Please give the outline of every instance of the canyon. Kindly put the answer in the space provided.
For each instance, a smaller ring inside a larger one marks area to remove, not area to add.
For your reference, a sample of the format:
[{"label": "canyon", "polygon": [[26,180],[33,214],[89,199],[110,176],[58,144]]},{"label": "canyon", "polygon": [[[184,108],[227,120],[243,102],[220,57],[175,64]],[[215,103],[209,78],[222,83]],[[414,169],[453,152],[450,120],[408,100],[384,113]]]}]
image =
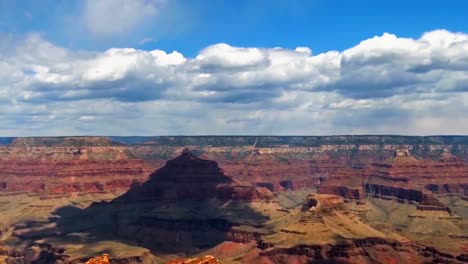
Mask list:
[{"label": "canyon", "polygon": [[205,256],[214,256],[213,261],[226,263],[468,263],[468,137],[350,136],[298,137],[227,136],[168,137],[74,137],[52,138],[8,138],[0,141],[0,263],[85,263],[89,258],[108,253],[112,263],[178,263],[184,259],[201,259]]}]

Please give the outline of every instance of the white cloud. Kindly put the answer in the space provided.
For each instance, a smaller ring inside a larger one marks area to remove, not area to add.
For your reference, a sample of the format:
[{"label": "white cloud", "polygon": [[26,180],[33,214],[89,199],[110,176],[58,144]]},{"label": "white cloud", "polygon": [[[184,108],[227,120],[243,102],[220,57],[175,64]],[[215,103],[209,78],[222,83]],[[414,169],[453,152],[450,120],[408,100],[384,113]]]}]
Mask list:
[{"label": "white cloud", "polygon": [[233,47],[224,43],[213,45],[202,50],[196,58],[202,67],[218,69],[240,68],[253,68],[265,66],[269,63],[268,59],[268,55],[266,51],[261,49],[255,48],[243,48]]},{"label": "white cloud", "polygon": [[53,45],[38,35],[30,35],[20,41],[2,39],[0,49],[0,133],[7,135],[108,134],[116,135],[137,134],[336,134],[363,133],[438,134],[448,133],[463,134],[468,130],[465,114],[468,110],[465,103],[468,98],[468,34],[438,30],[423,34],[420,39],[400,38],[391,34],[385,34],[366,40],[342,52],[334,51],[313,55],[310,48],[300,46],[294,50],[279,48],[233,47],[227,44],[217,44],[205,48],[194,58],[187,58],[177,51],[169,53],[160,50],[146,51],[130,48],[113,48],[103,52],[75,51]]},{"label": "white cloud", "polygon": [[313,54],[312,53],[312,50],[308,47],[298,47],[294,50],[297,52],[303,52],[309,55]]}]

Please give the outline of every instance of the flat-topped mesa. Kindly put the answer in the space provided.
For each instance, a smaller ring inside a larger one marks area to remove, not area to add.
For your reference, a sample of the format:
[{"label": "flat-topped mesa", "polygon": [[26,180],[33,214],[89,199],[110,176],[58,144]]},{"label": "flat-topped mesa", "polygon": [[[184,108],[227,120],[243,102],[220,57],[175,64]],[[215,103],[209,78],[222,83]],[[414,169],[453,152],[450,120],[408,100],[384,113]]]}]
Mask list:
[{"label": "flat-topped mesa", "polygon": [[160,200],[168,202],[175,202],[181,200],[203,200],[215,198],[221,200],[266,201],[272,201],[274,198],[273,194],[266,188],[256,187],[249,185],[242,185],[225,175],[218,165],[217,162],[198,158],[189,149],[184,149],[179,156],[166,162],[166,165],[152,173],[148,181],[141,183],[134,183],[127,193],[116,199],[116,201]]},{"label": "flat-topped mesa", "polygon": [[27,138],[17,138],[9,145],[12,147],[100,147],[122,145],[112,141],[110,138],[106,137],[29,137]]},{"label": "flat-topped mesa", "polygon": [[21,147],[0,147],[0,192],[18,193],[25,192],[32,194],[41,194],[45,196],[54,195],[70,195],[74,193],[106,192],[116,190],[127,191],[133,179],[145,179],[150,171],[143,160],[136,158],[124,148],[112,146],[113,147],[35,147],[31,148]]}]

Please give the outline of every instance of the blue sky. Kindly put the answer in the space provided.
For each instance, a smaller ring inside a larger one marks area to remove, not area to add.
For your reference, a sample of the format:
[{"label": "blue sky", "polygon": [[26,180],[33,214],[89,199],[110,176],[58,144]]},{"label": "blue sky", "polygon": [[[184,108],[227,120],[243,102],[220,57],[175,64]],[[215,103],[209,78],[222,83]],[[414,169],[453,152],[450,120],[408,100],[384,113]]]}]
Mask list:
[{"label": "blue sky", "polygon": [[[142,49],[160,49],[168,51],[176,50],[188,56],[194,56],[203,48],[214,43],[224,42],[236,46],[277,47],[294,48],[298,46],[309,46],[316,52],[322,52],[330,50],[343,50],[358,43],[362,40],[388,32],[404,37],[418,37],[424,32],[436,29],[467,32],[468,28],[466,16],[468,9],[468,2],[452,0],[407,1],[401,0],[390,1],[348,0],[296,0],[289,1],[279,0],[248,0],[230,1],[226,0],[168,1],[161,9],[161,14],[150,17],[130,30],[119,34],[99,36],[90,36],[90,32],[82,28],[77,21],[82,16],[84,1],[78,0],[47,0],[43,1],[27,0],[16,1],[0,0],[0,32],[22,35],[32,32],[40,32],[50,41],[61,46],[83,49],[102,50],[112,47],[138,47]],[[141,45],[144,39],[151,39],[155,41]]]},{"label": "blue sky", "polygon": [[393,134],[466,134],[468,130],[465,101],[468,97],[468,25],[466,17],[468,1],[364,1],[300,0],[240,1],[138,0],[66,0],[22,1],[0,0],[0,136],[67,135],[153,135],[180,134]]}]

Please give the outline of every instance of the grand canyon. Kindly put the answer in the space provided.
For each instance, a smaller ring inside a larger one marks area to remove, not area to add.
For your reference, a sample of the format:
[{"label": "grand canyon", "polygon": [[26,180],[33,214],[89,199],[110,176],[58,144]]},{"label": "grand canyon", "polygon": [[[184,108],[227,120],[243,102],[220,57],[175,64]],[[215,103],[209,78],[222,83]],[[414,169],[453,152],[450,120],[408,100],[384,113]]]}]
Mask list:
[{"label": "grand canyon", "polygon": [[68,137],[46,138],[2,138],[0,149],[0,262],[9,264],[24,263],[83,263],[92,258],[104,254],[111,263],[406,263],[468,263],[468,136],[411,137],[407,136],[330,136],[316,137],[222,136],[164,137]]},{"label": "grand canyon", "polygon": [[468,264],[468,1],[452,0],[405,1],[293,0],[0,0],[0,264],[425,264]]}]

